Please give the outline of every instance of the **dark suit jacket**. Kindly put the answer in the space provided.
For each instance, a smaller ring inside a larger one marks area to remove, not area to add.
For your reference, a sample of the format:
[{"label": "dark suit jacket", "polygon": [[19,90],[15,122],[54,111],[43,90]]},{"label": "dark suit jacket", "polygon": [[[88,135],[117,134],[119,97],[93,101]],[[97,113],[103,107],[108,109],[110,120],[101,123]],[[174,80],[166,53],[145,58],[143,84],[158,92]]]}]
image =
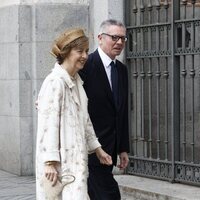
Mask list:
[{"label": "dark suit jacket", "polygon": [[[84,82],[84,87],[89,100],[88,101],[88,110],[97,136],[103,148],[106,152],[112,156],[113,162],[115,165],[117,158],[117,154],[124,152],[129,152],[128,117],[128,82],[127,67],[117,60],[116,63],[119,79],[119,105],[117,109],[115,105],[113,96],[106,73],[103,64],[97,50],[94,53],[90,54],[88,60],[85,65],[83,69],[79,73],[82,78]],[[95,154],[89,155],[89,164],[99,165],[99,160],[97,159]]]}]

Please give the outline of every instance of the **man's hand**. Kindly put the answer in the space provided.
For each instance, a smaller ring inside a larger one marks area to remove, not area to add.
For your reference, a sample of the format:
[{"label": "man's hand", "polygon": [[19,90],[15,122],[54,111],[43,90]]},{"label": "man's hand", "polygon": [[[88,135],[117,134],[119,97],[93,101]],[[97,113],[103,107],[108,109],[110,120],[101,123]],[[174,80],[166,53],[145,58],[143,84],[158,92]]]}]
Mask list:
[{"label": "man's hand", "polygon": [[97,148],[95,151],[97,156],[100,161],[101,164],[110,165],[112,165],[112,160],[111,156],[106,153],[101,147]]},{"label": "man's hand", "polygon": [[121,152],[119,156],[120,160],[120,163],[117,167],[122,170],[124,169],[128,166],[129,160],[127,152],[122,152],[122,154]]}]

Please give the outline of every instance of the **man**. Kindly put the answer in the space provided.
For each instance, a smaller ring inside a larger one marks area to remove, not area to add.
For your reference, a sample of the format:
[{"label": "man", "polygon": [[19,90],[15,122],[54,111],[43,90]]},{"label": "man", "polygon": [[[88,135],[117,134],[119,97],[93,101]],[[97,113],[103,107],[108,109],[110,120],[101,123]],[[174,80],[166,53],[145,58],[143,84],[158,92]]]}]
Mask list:
[{"label": "man", "polygon": [[[96,134],[103,148],[108,154],[112,156],[113,164],[112,166],[101,165],[94,153],[89,156],[89,167],[88,190],[91,200],[117,200],[121,199],[118,185],[112,175],[113,165],[116,165],[118,154],[121,162],[118,166],[121,169],[125,169],[128,164],[129,141],[128,136],[128,83],[127,68],[120,61],[116,60],[116,56],[119,56],[125,45],[126,39],[126,30],[123,24],[115,20],[110,19],[103,22],[100,27],[100,32],[98,36],[99,47],[95,52],[89,55],[89,58],[80,74],[84,82],[84,87],[88,97],[88,109]],[[114,63],[111,64],[112,60]]]}]

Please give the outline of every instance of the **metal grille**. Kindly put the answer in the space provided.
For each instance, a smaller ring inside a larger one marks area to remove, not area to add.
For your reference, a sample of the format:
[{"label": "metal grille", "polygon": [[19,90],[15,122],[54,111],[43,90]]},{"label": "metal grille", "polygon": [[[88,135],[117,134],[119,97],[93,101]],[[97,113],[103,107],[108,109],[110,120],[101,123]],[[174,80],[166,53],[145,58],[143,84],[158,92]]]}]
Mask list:
[{"label": "metal grille", "polygon": [[129,67],[130,93],[130,144],[131,148],[130,159],[130,165],[127,172],[131,174],[156,178],[166,180],[173,182],[182,182],[200,185],[200,80],[200,1],[190,0],[165,0],[161,1],[157,0],[128,0],[126,3],[126,12],[127,34],[128,38],[126,51],[127,63]]}]

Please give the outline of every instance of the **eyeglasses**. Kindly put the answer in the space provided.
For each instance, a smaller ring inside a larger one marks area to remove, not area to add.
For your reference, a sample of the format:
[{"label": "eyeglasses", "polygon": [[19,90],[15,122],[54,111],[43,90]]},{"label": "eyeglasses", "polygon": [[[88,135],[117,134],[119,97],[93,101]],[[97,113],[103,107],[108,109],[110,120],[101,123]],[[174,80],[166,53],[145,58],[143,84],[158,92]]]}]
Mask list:
[{"label": "eyeglasses", "polygon": [[117,42],[120,38],[122,42],[126,42],[127,41],[127,37],[125,36],[111,35],[106,33],[102,33],[101,35],[105,35],[111,37],[112,41],[113,41]]}]

